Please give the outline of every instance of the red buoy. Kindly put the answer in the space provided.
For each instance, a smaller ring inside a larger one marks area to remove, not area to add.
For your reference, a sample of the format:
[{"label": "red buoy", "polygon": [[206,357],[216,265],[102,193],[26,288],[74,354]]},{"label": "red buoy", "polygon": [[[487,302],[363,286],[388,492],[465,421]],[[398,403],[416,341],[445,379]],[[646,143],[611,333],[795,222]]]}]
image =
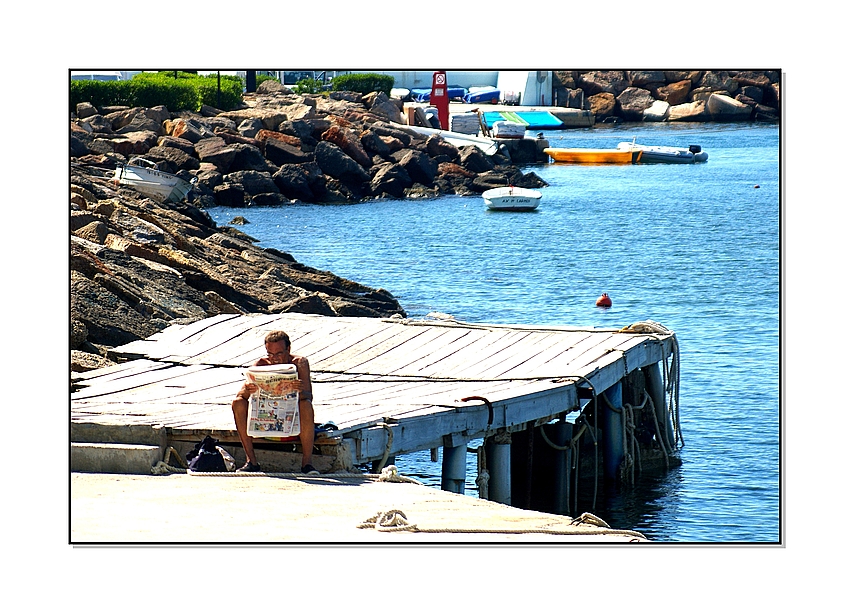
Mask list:
[{"label": "red buoy", "polygon": [[607,293],[603,292],[601,296],[597,299],[596,304],[597,307],[612,307],[612,302],[610,298]]}]

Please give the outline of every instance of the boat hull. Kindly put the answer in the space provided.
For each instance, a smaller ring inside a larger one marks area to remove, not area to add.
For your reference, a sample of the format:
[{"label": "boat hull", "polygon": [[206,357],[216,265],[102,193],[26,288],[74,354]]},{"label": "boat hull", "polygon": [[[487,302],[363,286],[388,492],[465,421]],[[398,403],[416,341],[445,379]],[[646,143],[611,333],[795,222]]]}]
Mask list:
[{"label": "boat hull", "polygon": [[192,184],[172,174],[149,168],[129,164],[118,166],[115,171],[114,178],[118,183],[132,187],[144,195],[165,202],[178,202],[184,199],[192,188]]},{"label": "boat hull", "polygon": [[640,150],[642,153],[640,160],[641,163],[675,163],[682,164],[699,163],[707,161],[709,154],[696,145],[694,151],[689,148],[682,148],[663,146],[649,146],[623,142],[618,144],[618,149],[631,151]]},{"label": "boat hull", "polygon": [[539,205],[542,195],[539,191],[522,188],[510,187],[498,188],[485,191],[482,195],[488,209],[492,210],[509,211],[531,211],[536,209]]},{"label": "boat hull", "polygon": [[640,151],[613,149],[546,148],[542,151],[549,155],[555,162],[581,164],[631,164],[640,160],[641,155]]}]

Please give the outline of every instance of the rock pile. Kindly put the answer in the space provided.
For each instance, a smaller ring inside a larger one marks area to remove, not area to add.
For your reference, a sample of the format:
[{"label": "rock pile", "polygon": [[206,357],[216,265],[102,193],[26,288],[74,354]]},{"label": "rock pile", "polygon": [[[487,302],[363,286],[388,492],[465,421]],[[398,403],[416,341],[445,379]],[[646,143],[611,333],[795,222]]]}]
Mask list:
[{"label": "rock pile", "polygon": [[84,164],[112,167],[136,155],[155,162],[161,170],[198,181],[188,201],[200,207],[222,206],[283,205],[294,201],[342,203],[378,198],[424,197],[445,194],[475,195],[495,186],[541,187],[546,184],[533,173],[523,174],[511,161],[507,152],[488,157],[473,145],[458,148],[437,136],[424,137],[404,125],[400,103],[379,92],[364,96],[350,92],[333,92],[330,96],[293,94],[278,83],[266,81],[257,93],[244,95],[245,108],[224,112],[205,106],[200,113],[170,113],[164,108],[96,108],[86,103],[79,104],[71,128],[71,155]]},{"label": "rock pile", "polygon": [[[545,186],[532,172],[524,176],[504,155],[486,156],[474,146],[457,148],[438,137],[424,138],[402,125],[400,108],[382,94],[337,93],[330,97],[296,95],[273,87],[245,97],[244,108],[227,112],[205,107],[198,113],[171,113],[165,108],[99,108],[80,103],[71,122],[70,148],[71,162],[71,330],[72,370],[87,370],[108,364],[109,349],[153,334],[174,323],[187,323],[218,314],[301,312],[331,316],[406,317],[398,301],[386,290],[374,289],[298,263],[287,253],[255,245],[256,240],[231,225],[219,228],[203,209],[210,206],[286,205],[298,200],[310,202],[350,202],[364,199],[478,193],[497,185]],[[185,203],[159,203],[111,180],[115,166],[141,155],[163,170],[197,182]]]},{"label": "rock pile", "polygon": [[658,70],[638,71],[563,71],[553,71],[555,87],[553,92],[557,105],[593,111],[597,122],[616,121],[762,121],[777,122],[780,115],[780,71],[662,71]]},{"label": "rock pile", "polygon": [[82,371],[108,365],[109,348],[151,335],[174,323],[188,323],[219,314],[299,312],[338,316],[406,316],[398,301],[388,291],[371,288],[300,264],[290,255],[272,248],[259,248],[255,239],[231,226],[217,227],[205,211],[187,203],[161,204],[113,183],[108,173],[71,163],[70,265],[72,371]]}]

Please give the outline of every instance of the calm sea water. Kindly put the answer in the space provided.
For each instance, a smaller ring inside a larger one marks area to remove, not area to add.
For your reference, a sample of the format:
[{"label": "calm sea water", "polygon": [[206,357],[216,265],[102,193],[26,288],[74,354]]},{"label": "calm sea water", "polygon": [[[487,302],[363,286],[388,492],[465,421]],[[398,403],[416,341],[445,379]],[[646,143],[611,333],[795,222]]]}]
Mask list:
[{"label": "calm sea water", "polygon": [[[353,205],[294,205],[281,208],[210,209],[216,223],[225,224],[238,214],[251,222],[240,229],[260,240],[262,245],[291,253],[299,262],[394,293],[412,319],[437,310],[467,322],[512,323],[619,327],[650,318],[677,332],[681,350],[680,412],[685,445],[681,452],[683,466],[608,499],[593,511],[614,526],[639,530],[655,541],[724,543],[780,541],[779,292],[780,130],[776,125],[632,124],[613,127],[543,132],[552,147],[614,147],[622,141],[675,146],[701,145],[710,155],[707,163],[695,165],[584,166],[541,164],[525,166],[549,183],[538,211],[527,213],[489,212],[480,197],[449,196],[419,201],[385,200]],[[439,488],[441,462],[432,463],[428,451],[395,458],[401,472]],[[469,454],[466,493],[475,497],[476,455]],[[594,305],[603,290],[612,297],[613,307],[604,311]]]}]

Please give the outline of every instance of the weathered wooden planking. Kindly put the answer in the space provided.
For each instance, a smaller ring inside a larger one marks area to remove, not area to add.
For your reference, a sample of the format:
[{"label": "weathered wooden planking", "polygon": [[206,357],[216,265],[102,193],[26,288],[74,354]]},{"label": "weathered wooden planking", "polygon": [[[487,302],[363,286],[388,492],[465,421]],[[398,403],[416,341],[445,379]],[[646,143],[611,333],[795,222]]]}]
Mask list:
[{"label": "weathered wooden planking", "polygon": [[381,327],[363,326],[349,333],[343,338],[338,338],[334,345],[325,345],[321,353],[317,352],[309,345],[300,348],[302,355],[309,354],[312,367],[318,370],[339,371],[345,370],[349,362],[389,340],[398,338],[399,329],[391,325],[386,325]]},{"label": "weathered wooden planking", "polygon": [[429,328],[409,329],[405,331],[404,342],[390,346],[384,346],[380,352],[371,352],[352,362],[349,369],[353,371],[390,374],[405,374],[409,372],[405,367],[410,361],[431,353],[450,332],[443,328]]},{"label": "weathered wooden planking", "polygon": [[[507,334],[497,342],[492,344],[488,347],[489,355],[477,356],[475,363],[463,369],[464,377],[472,379],[496,379],[504,369],[504,362],[513,358],[514,360],[522,358],[526,360],[534,356],[538,351],[533,344],[524,344],[529,338],[540,334],[527,331],[519,331]],[[535,375],[527,371],[521,376],[526,377]]]},{"label": "weathered wooden planking", "polygon": [[240,315],[227,314],[207,318],[186,325],[175,324],[145,339],[135,341],[115,349],[117,355],[143,355],[153,359],[163,359],[176,351],[185,352],[184,344],[189,343],[191,339],[209,328],[219,326],[230,320],[238,319]]},{"label": "weathered wooden planking", "polygon": [[72,401],[81,400],[98,396],[110,396],[113,400],[118,401],[120,396],[130,394],[141,394],[148,390],[161,390],[165,389],[176,380],[190,373],[211,368],[205,365],[194,365],[190,366],[174,365],[168,368],[162,368],[160,364],[154,363],[149,363],[149,368],[135,374],[96,383],[94,379],[88,381],[89,385],[79,390],[72,392],[71,397]]},{"label": "weathered wooden planking", "polygon": [[503,354],[497,364],[491,366],[490,377],[495,378],[521,378],[527,376],[527,373],[535,373],[530,376],[537,376],[533,368],[529,366],[536,359],[555,348],[562,348],[565,340],[557,334],[539,333],[530,334],[516,343],[516,349]]},{"label": "weathered wooden planking", "polygon": [[311,356],[312,350],[305,350],[305,346],[316,349],[329,343],[333,344],[340,333],[348,329],[343,323],[334,321],[337,318],[304,317],[297,319],[285,318],[281,315],[269,316],[258,326],[249,332],[240,330],[230,341],[219,345],[193,357],[191,361],[227,365],[249,365],[265,355],[264,338],[268,332],[275,330],[284,330],[290,337],[293,353]]},{"label": "weathered wooden planking", "polygon": [[[450,328],[453,336],[459,337],[455,347],[455,351],[436,361],[424,358],[422,365],[412,367],[411,372],[423,373],[433,377],[445,377],[468,378],[467,373],[475,364],[489,356],[494,350],[505,347],[505,336],[511,333],[503,330],[477,330],[469,334],[462,334],[462,328]],[[430,362],[429,366],[425,366],[423,362]]]}]

